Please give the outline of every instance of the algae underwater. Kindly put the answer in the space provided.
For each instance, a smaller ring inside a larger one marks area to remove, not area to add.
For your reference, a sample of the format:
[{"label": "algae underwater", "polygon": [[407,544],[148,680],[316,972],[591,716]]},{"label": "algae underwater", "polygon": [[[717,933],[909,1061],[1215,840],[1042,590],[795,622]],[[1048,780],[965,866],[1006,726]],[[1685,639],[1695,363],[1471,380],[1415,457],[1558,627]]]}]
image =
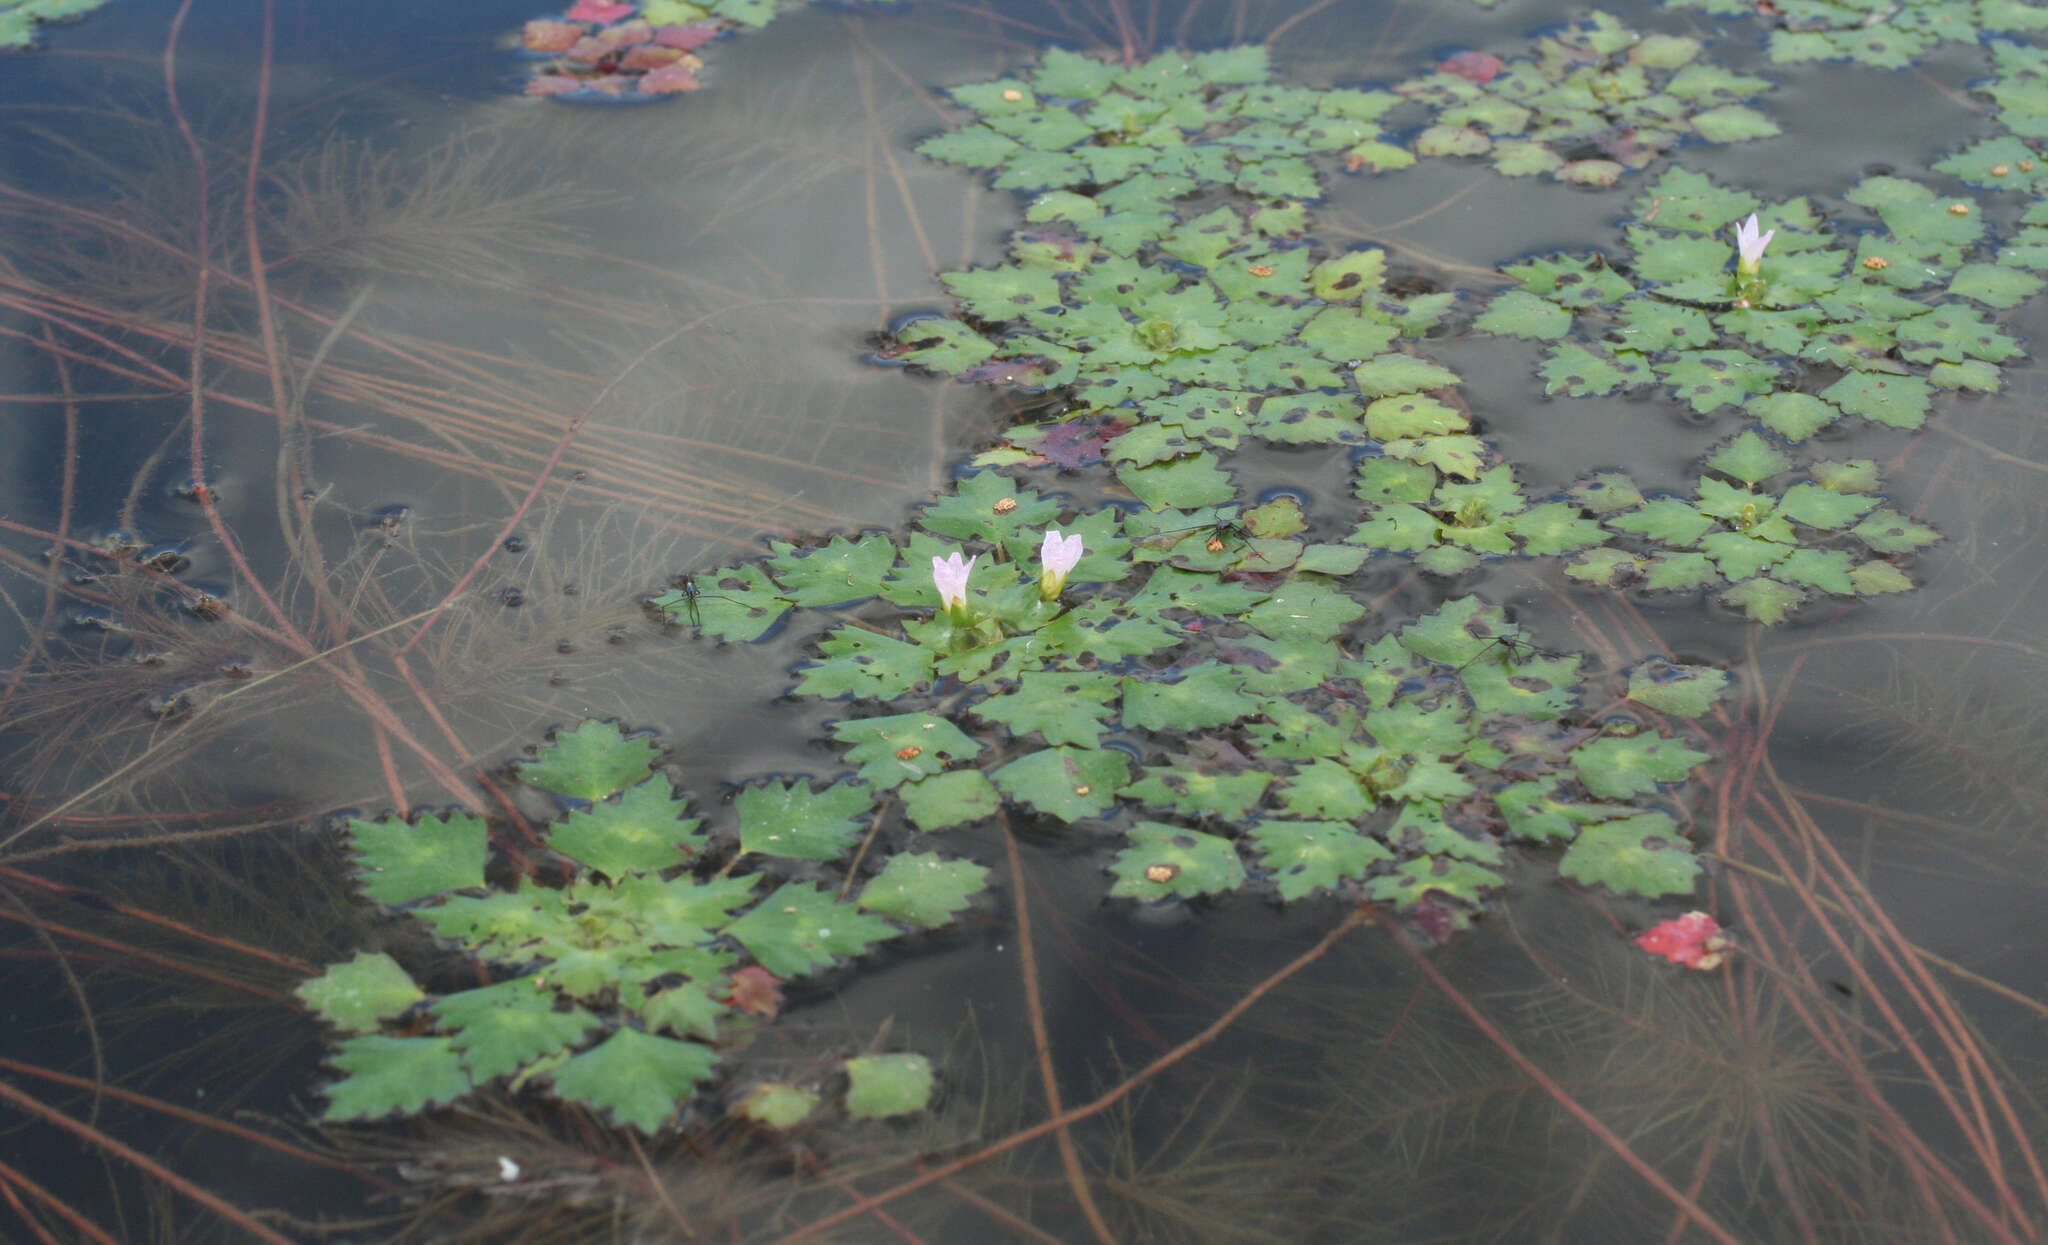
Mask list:
[{"label": "algae underwater", "polygon": [[[22,1142],[0,1166],[13,1231],[40,1240],[1141,1239],[1180,1240],[2028,1240],[2043,1216],[2037,992],[2040,452],[2029,411],[2040,280],[2041,7],[2022,3],[1639,4],[1592,15],[1548,4],[608,5],[548,13],[190,2],[43,13],[4,78],[8,440],[5,890],[16,998],[0,1096]],[[1698,909],[1719,932],[1666,963],[1636,943]],[[596,94],[680,65],[694,88],[631,105]]]}]

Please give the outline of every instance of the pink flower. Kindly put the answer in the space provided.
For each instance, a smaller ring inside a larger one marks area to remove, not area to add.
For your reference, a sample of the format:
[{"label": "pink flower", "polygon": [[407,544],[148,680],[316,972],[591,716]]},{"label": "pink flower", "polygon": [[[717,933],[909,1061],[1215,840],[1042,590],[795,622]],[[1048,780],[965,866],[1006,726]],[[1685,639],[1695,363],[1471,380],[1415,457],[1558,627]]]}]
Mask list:
[{"label": "pink flower", "polygon": [[978,556],[963,559],[962,554],[956,550],[945,558],[933,557],[933,578],[944,608],[958,618],[964,617],[967,609],[966,597],[971,570]]},{"label": "pink flower", "polygon": [[1775,234],[1775,230],[1759,232],[1759,221],[1756,213],[1751,213],[1746,221],[1739,223],[1736,228],[1737,242],[1739,254],[1738,271],[1741,276],[1753,278],[1759,274],[1761,261],[1766,248]]},{"label": "pink flower", "polygon": [[1078,532],[1064,537],[1055,528],[1045,531],[1040,553],[1042,572],[1040,580],[1040,595],[1043,600],[1052,601],[1057,599],[1068,575],[1083,557],[1083,538]]}]

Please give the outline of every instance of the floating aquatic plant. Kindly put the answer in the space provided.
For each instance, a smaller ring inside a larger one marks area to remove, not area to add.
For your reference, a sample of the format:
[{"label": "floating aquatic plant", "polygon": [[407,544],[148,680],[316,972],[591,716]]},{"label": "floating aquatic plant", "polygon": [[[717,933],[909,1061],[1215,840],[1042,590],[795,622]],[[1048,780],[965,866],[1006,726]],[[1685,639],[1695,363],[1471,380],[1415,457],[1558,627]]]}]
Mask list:
[{"label": "floating aquatic plant", "polygon": [[[887,856],[865,873],[846,874],[875,799],[867,783],[767,783],[746,788],[737,796],[738,848],[717,845],[656,765],[660,755],[652,740],[594,720],[562,734],[516,768],[523,782],[565,808],[532,849],[493,848],[509,829],[460,813],[351,821],[346,831],[366,897],[410,915],[467,957],[491,983],[431,994],[386,953],[365,953],[300,986],[299,997],[344,1035],[332,1061],[346,1075],[328,1089],[330,1119],[371,1118],[449,1103],[490,1082],[549,1082],[556,1097],[603,1111],[645,1132],[655,1132],[716,1076],[728,1040],[752,1017],[773,1016],[780,983],[830,968],[910,929],[931,929],[951,922],[984,886],[986,868],[924,851]],[[908,1055],[849,1059],[846,1110],[859,1117],[919,1110],[932,1083],[928,1064]],[[809,1088],[785,1086],[743,1098],[740,1113],[774,1127],[788,1128],[824,1101]],[[838,866],[833,888],[820,887],[817,869]],[[790,880],[792,862],[811,862],[802,880]]]},{"label": "floating aquatic plant", "polygon": [[[1539,256],[1506,269],[1521,287],[1490,300],[1476,328],[1549,343],[1541,371],[1550,393],[1576,397],[1656,384],[1702,415],[1736,406],[1760,423],[1707,454],[1689,496],[1648,494],[1612,472],[1533,498],[1473,427],[1452,372],[1410,348],[1452,311],[1450,295],[1391,288],[1385,251],[1320,248],[1307,232],[1329,165],[1392,171],[1410,162],[1377,125],[1399,94],[1273,86],[1261,49],[1235,49],[1117,66],[1054,50],[1032,75],[952,90],[978,120],[922,145],[927,156],[989,170],[999,186],[1034,192],[1005,264],[941,275],[960,311],[901,324],[880,357],[970,379],[1057,390],[1067,399],[1051,418],[1017,427],[900,536],[838,537],[675,583],[650,609],[722,641],[755,641],[815,608],[840,615],[795,671],[794,693],[847,706],[829,730],[849,769],[836,783],[760,783],[738,796],[738,847],[721,868],[643,742],[590,723],[520,768],[526,782],[574,804],[544,839],[568,880],[487,887],[491,829],[473,817],[352,823],[370,897],[408,910],[507,980],[434,998],[390,960],[366,956],[305,987],[306,1000],[345,1031],[332,1115],[415,1110],[505,1076],[655,1129],[708,1082],[758,991],[954,917],[984,884],[984,866],[916,850],[881,856],[854,903],[774,873],[775,860],[839,869],[868,834],[922,833],[1020,815],[1108,840],[1107,891],[1137,903],[1212,901],[1235,892],[1372,899],[1448,930],[1471,920],[1527,847],[1554,851],[1562,878],[1644,897],[1690,894],[1701,870],[1668,796],[1710,758],[1667,721],[1713,713],[1727,673],[1654,659],[1589,686],[1578,655],[1548,650],[1481,597],[1454,594],[1411,620],[1372,618],[1345,583],[1371,560],[1403,557],[1444,578],[1498,557],[1562,558],[1565,577],[1604,586],[1707,590],[1758,622],[1777,623],[1813,594],[1855,597],[1911,587],[1897,563],[1936,534],[1883,504],[1871,460],[1797,462],[1788,450],[1847,415],[1911,430],[1942,387],[1993,390],[2017,346],[1981,313],[2032,293],[2035,239],[2024,232],[1997,262],[1969,262],[1984,235],[1977,207],[1897,177],[1869,177],[1846,196],[1881,227],[1851,237],[1825,225],[1805,199],[1772,205],[1673,168],[1636,201],[1629,257]],[[1695,40],[1638,36],[1596,16],[1515,67],[1462,56],[1404,92],[1440,107],[1423,153],[1492,152],[1502,169],[1608,182],[1690,133],[1720,141],[1774,132],[1735,100],[1765,85],[1698,65]],[[1291,497],[1248,504],[1230,462],[1245,440],[1354,447],[1358,522],[1336,541]],[[918,1109],[931,1087],[931,1066],[916,1055],[846,1060],[845,1110],[875,1117]],[[1136,505],[1079,511],[1031,486],[1027,473],[1045,467],[1110,471]],[[756,1079],[732,1110],[767,1127],[790,1128],[824,1106],[823,1086]],[[1603,142],[1576,172],[1545,142]],[[1703,967],[1718,950],[1695,938],[1671,957]]]},{"label": "floating aquatic plant", "polygon": [[[765,26],[782,6],[781,0],[637,0],[632,4],[603,0],[577,0],[561,17],[527,21],[519,39],[524,51],[542,56],[524,89],[528,95],[594,97],[632,95],[647,97],[693,92],[703,85],[697,75],[705,62],[695,52],[734,29]],[[871,3],[890,3],[894,0],[867,0]]]},{"label": "floating aquatic plant", "polygon": [[[2007,305],[2038,287],[2031,276],[1965,260],[1985,233],[1978,204],[1965,198],[1943,198],[1916,182],[1888,176],[1866,178],[1845,196],[1885,227],[1846,238],[1825,225],[1804,198],[1771,206],[1675,167],[1635,201],[1635,219],[1626,230],[1631,256],[1540,256],[1503,269],[1521,288],[1496,297],[1474,324],[1479,330],[1549,342],[1540,370],[1549,394],[1597,396],[1659,382],[1700,415],[1735,406],[1788,440],[1801,441],[1848,415],[1908,430],[1922,425],[1940,389],[1997,390],[2001,364],[2021,354],[2019,343],[1996,328],[1978,307]],[[1768,275],[1742,273],[1734,233],[1745,214],[1773,228]]]},{"label": "floating aquatic plant", "polygon": [[1701,10],[1718,17],[1764,17],[1773,27],[1768,44],[1772,60],[1780,64],[1816,61],[1852,61],[1882,69],[1903,69],[1944,42],[1976,42],[1983,33],[2021,33],[2048,29],[2048,17],[2037,7],[2012,0],[1904,0],[1879,7],[1853,0],[1801,0],[1793,4],[1760,6],[1752,0],[1664,0],[1667,5]]},{"label": "floating aquatic plant", "polygon": [[1814,462],[1806,470],[1806,479],[1776,483],[1792,471],[1791,461],[1759,434],[1747,430],[1708,458],[1693,497],[1630,498],[1612,478],[1599,483],[1603,504],[1613,506],[1599,522],[1619,539],[1568,564],[1567,574],[1587,582],[1661,590],[1709,589],[1759,623],[1776,624],[1816,592],[1845,598],[1908,591],[1912,581],[1891,558],[1914,553],[1939,539],[1937,532],[1880,504],[1876,465],[1870,460]]},{"label": "floating aquatic plant", "polygon": [[1432,73],[1395,86],[1398,94],[1433,106],[1433,123],[1414,138],[1415,151],[1424,156],[1488,157],[1497,172],[1512,176],[1546,174],[1565,182],[1610,186],[1627,171],[1643,169],[1687,137],[1721,144],[1776,136],[1781,130],[1768,117],[1742,103],[1773,87],[1767,79],[1737,74],[1700,60],[1702,41],[1687,36],[1635,33],[1607,12],[1598,12],[1538,39],[1529,55],[1507,59],[1470,51],[1448,58]]}]

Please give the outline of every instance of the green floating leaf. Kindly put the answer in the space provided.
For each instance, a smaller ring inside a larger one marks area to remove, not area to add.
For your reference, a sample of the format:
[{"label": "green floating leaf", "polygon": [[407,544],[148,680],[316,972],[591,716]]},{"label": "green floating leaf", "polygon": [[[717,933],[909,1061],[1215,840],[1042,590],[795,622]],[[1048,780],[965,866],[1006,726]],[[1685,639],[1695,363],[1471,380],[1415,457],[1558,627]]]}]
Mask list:
[{"label": "green floating leaf", "polygon": [[996,346],[979,332],[962,321],[948,317],[923,317],[904,324],[896,330],[894,342],[882,352],[884,357],[950,375],[959,375],[995,354]]},{"label": "green floating leaf", "polygon": [[1120,796],[1191,817],[1210,815],[1227,822],[1242,821],[1258,803],[1274,776],[1265,772],[1211,773],[1185,766],[1147,767],[1145,777],[1121,790]]},{"label": "green floating leaf", "polygon": [[396,1017],[427,996],[396,961],[384,953],[359,952],[350,962],[330,966],[324,974],[301,983],[293,993],[326,1022],[347,1033],[375,1032],[382,1021]]},{"label": "green floating leaf", "polygon": [[1566,342],[1553,347],[1539,367],[1547,394],[1579,397],[1603,395],[1649,381],[1650,372],[1632,351],[1619,355],[1599,352],[1582,345]]},{"label": "green floating leaf", "polygon": [[1268,819],[1257,822],[1249,836],[1261,851],[1260,866],[1272,874],[1282,899],[1292,901],[1320,889],[1335,888],[1343,880],[1362,880],[1375,864],[1393,859],[1391,852],[1377,840],[1367,837],[1349,823],[1326,821],[1281,821]]},{"label": "green floating leaf", "polygon": [[1839,410],[1811,394],[1792,392],[1776,392],[1752,397],[1745,405],[1745,409],[1778,435],[1794,442],[1805,440],[1839,419]]},{"label": "green floating leaf", "polygon": [[1632,205],[1637,220],[1653,217],[1658,227],[1701,234],[1720,234],[1729,226],[1761,206],[1761,202],[1749,193],[1717,186],[1706,175],[1674,166]]},{"label": "green floating leaf", "polygon": [[928,1106],[934,1087],[934,1071],[928,1058],[920,1054],[905,1053],[855,1057],[844,1061],[849,1080],[845,1102],[848,1113],[856,1118],[879,1119],[908,1114],[923,1110]]},{"label": "green floating leaf", "polygon": [[1213,660],[1202,662],[1165,682],[1166,671],[1154,678],[1125,677],[1122,681],[1122,714],[1125,725],[1148,730],[1205,730],[1226,725],[1256,712],[1258,700],[1242,692],[1244,675],[1232,667]]},{"label": "green floating leaf", "polygon": [[1000,808],[1000,795],[986,776],[977,770],[959,770],[944,773],[910,784],[902,789],[906,814],[921,831],[932,832],[993,817]]},{"label": "green floating leaf", "polygon": [[1351,379],[1362,393],[1375,396],[1416,393],[1452,387],[1460,383],[1459,375],[1433,363],[1402,353],[1389,353],[1366,361],[1351,369]]},{"label": "green floating leaf", "polygon": [[634,872],[656,872],[685,863],[705,846],[699,819],[683,817],[687,805],[665,777],[657,776],[622,792],[616,799],[599,800],[585,809],[575,810],[548,832],[548,844],[556,851],[615,879]]},{"label": "green floating leaf", "polygon": [[1740,406],[1751,395],[1769,393],[1777,376],[1778,368],[1740,351],[1714,349],[1682,351],[1670,360],[1658,362],[1655,366],[1676,396],[1685,400],[1699,413],[1708,413],[1724,405]]},{"label": "green floating leaf", "polygon": [[1495,297],[1472,325],[1477,331],[1549,341],[1564,337],[1572,327],[1573,318],[1571,310],[1524,290],[1510,290]]},{"label": "green floating leaf", "polygon": [[573,799],[598,800],[643,781],[652,774],[660,753],[650,738],[644,734],[627,737],[617,722],[588,720],[569,733],[555,732],[533,760],[515,762],[514,767],[525,783]]},{"label": "green floating leaf", "polygon": [[1143,467],[1124,467],[1117,472],[1118,479],[1149,507],[1189,509],[1216,505],[1236,499],[1237,491],[1229,472],[1212,453],[1203,452],[1187,457]]},{"label": "green floating leaf", "polygon": [[1886,509],[1880,509],[1850,530],[1877,552],[1888,554],[1910,553],[1940,540],[1940,534],[1932,528]]},{"label": "green floating leaf", "polygon": [[729,1011],[729,1003],[723,999],[714,998],[706,987],[691,981],[665,988],[649,996],[638,1010],[649,1029],[664,1029],[679,1036],[695,1036],[710,1041],[716,1038],[718,1021]]},{"label": "green floating leaf", "polygon": [[823,547],[800,551],[783,542],[771,546],[777,553],[767,564],[790,601],[802,607],[833,607],[878,594],[899,553],[893,541],[883,535],[870,535],[855,543],[839,536]]},{"label": "green floating leaf", "polygon": [[[959,481],[955,490],[923,508],[916,524],[932,534],[957,540],[981,540],[997,545],[1023,534],[1035,539],[1044,528],[1057,523],[1062,504],[1042,498],[996,471],[983,470]],[[928,564],[913,568],[919,579],[929,587]]]},{"label": "green floating leaf", "polygon": [[1006,796],[1027,804],[1043,814],[1068,822],[1102,816],[1115,806],[1117,793],[1129,780],[1128,760],[1123,752],[1110,749],[1082,749],[1059,747],[1028,754],[995,771],[993,779]]},{"label": "green floating leaf", "polygon": [[851,848],[866,828],[859,820],[873,809],[873,789],[860,782],[839,782],[815,792],[807,781],[785,783],[771,782],[743,789],[734,800],[740,821],[741,850],[777,857],[826,861],[835,860]]},{"label": "green floating leaf", "polygon": [[1585,826],[1559,862],[1560,873],[1581,883],[1602,885],[1619,892],[1649,897],[1691,893],[1701,868],[1675,823],[1667,815],[1651,812]]},{"label": "green floating leaf", "polygon": [[472,1085],[450,1040],[442,1037],[396,1037],[369,1035],[345,1039],[329,1061],[347,1075],[324,1089],[329,1102],[323,1117],[329,1120],[377,1119],[396,1114],[412,1114],[451,1102],[469,1092]]},{"label": "green floating leaf", "polygon": [[1794,521],[1823,530],[1834,530],[1845,527],[1861,518],[1877,504],[1877,498],[1863,494],[1839,492],[1814,483],[1802,483],[1792,486],[1779,500],[1779,512]]},{"label": "green floating leaf", "polygon": [[892,790],[904,783],[927,779],[945,769],[950,762],[968,760],[979,754],[982,747],[950,721],[926,712],[842,721],[833,726],[835,740],[849,746],[848,759],[860,764],[859,778],[878,790]]},{"label": "green floating leaf", "polygon": [[760,639],[789,612],[789,603],[778,595],[779,590],[759,565],[750,564],[701,575],[684,577],[677,586],[649,600],[649,606],[662,612],[671,623],[692,625],[706,635],[729,642],[749,643]]},{"label": "green floating leaf", "polygon": [[1729,605],[1740,609],[1750,618],[1765,625],[1775,625],[1806,600],[1805,593],[1798,588],[1769,578],[1756,578],[1736,585],[1719,595],[1719,599]]},{"label": "green floating leaf", "polygon": [[882,871],[862,889],[858,906],[885,917],[925,928],[935,928],[952,920],[986,884],[987,868],[969,861],[943,859],[935,853],[903,853],[892,857]]},{"label": "green floating leaf", "polygon": [[1685,665],[1656,661],[1639,666],[1631,672],[1627,695],[1631,699],[1661,712],[1686,717],[1701,717],[1712,709],[1729,681],[1728,672],[1717,668]]},{"label": "green floating leaf", "polygon": [[940,274],[940,279],[969,312],[980,319],[997,322],[1020,318],[1027,312],[1058,307],[1061,301],[1060,288],[1053,274],[1043,269],[1012,267]]},{"label": "green floating leaf", "polygon": [[1110,868],[1118,880],[1111,888],[1111,895],[1149,903],[1171,897],[1189,898],[1241,888],[1247,876],[1233,844],[1228,839],[1158,822],[1139,822],[1128,832],[1129,845],[1120,853]]},{"label": "green floating leaf", "polygon": [[738,940],[761,965],[781,978],[793,978],[831,966],[837,956],[857,957],[875,944],[898,935],[894,928],[819,890],[813,882],[787,883],[725,929],[725,933]]},{"label": "green floating leaf", "polygon": [[654,1134],[695,1092],[697,1084],[709,1079],[719,1057],[712,1049],[699,1043],[661,1037],[630,1028],[621,1028],[599,1045],[572,1058],[554,1070],[552,1077],[555,1093],[566,1100],[599,1109],[646,1134]]},{"label": "green floating leaf", "polygon": [[1581,746],[1572,753],[1573,765],[1581,781],[1594,795],[1609,799],[1624,799],[1654,792],[1660,783],[1675,783],[1685,779],[1693,767],[1711,760],[1710,755],[1690,748],[1681,742],[1646,731],[1632,736],[1606,736]]},{"label": "green floating leaf", "polygon": [[738,1114],[770,1129],[785,1130],[795,1127],[813,1114],[822,1101],[817,1094],[799,1087],[780,1083],[761,1083],[752,1086],[743,1094],[734,1108]]},{"label": "green floating leaf", "polygon": [[1784,456],[1753,432],[1745,431],[1707,458],[1707,466],[1723,474],[1751,485],[1787,470],[1791,463]]},{"label": "green floating leaf", "polygon": [[979,718],[1004,724],[1014,735],[1041,734],[1048,744],[1095,747],[1113,715],[1112,706],[1120,692],[1118,677],[1098,671],[1033,671],[1022,674],[1016,689],[979,702],[970,710]]},{"label": "green floating leaf", "polygon": [[1368,295],[1377,296],[1381,288],[1386,266],[1385,252],[1374,249],[1348,252],[1317,264],[1310,273],[1311,286],[1314,296],[1327,302],[1351,301]]},{"label": "green floating leaf", "polygon": [[388,817],[372,823],[353,818],[347,826],[351,844],[366,872],[359,877],[359,886],[368,897],[385,905],[400,905],[440,893],[483,886],[489,830],[483,821],[461,812],[422,818],[412,825]]},{"label": "green floating leaf", "polygon": [[802,668],[796,694],[831,698],[846,696],[868,700],[890,700],[931,679],[933,656],[925,647],[850,624],[835,628],[819,645],[825,657]]},{"label": "green floating leaf", "polygon": [[1490,650],[1504,637],[1514,638],[1518,633],[1507,624],[1500,610],[1473,595],[1452,600],[1399,631],[1400,646],[1429,660],[1455,669],[1465,666]]},{"label": "green floating leaf", "polygon": [[1390,873],[1372,877],[1367,884],[1367,894],[1373,900],[1392,905],[1398,910],[1411,909],[1433,895],[1441,895],[1476,908],[1482,904],[1487,893],[1500,887],[1503,882],[1497,873],[1479,864],[1447,857],[1424,857],[1403,862]]},{"label": "green floating leaf", "polygon": [[1917,377],[1851,371],[1818,395],[1849,414],[1855,414],[1900,429],[1917,429],[1923,423],[1931,402],[1931,388],[1927,382]]},{"label": "green floating leaf", "polygon": [[1783,130],[1768,117],[1753,109],[1739,105],[1725,105],[1693,114],[1690,121],[1696,133],[1711,143],[1726,143],[1747,141],[1779,135]]},{"label": "green floating leaf", "polygon": [[451,1032],[451,1041],[460,1052],[464,1066],[478,1085],[511,1074],[541,1058],[556,1054],[578,1043],[602,1022],[581,1008],[556,1009],[557,994],[543,987],[538,977],[523,977],[449,995],[432,1004],[431,1010],[441,1028]]}]

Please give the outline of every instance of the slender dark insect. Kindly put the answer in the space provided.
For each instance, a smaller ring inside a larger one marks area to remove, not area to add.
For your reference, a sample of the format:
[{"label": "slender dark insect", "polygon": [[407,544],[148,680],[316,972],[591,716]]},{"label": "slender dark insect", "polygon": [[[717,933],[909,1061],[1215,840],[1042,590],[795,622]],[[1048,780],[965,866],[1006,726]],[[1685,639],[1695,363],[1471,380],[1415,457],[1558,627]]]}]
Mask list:
[{"label": "slender dark insect", "polygon": [[1497,634],[1488,639],[1487,643],[1464,663],[1457,667],[1454,673],[1461,673],[1498,646],[1502,651],[1501,662],[1504,668],[1511,668],[1515,662],[1546,653],[1519,635]]},{"label": "slender dark insect", "polygon": [[1252,533],[1241,523],[1232,517],[1156,533],[1133,542],[1138,546],[1150,550],[1163,552],[1173,549],[1196,532],[1206,532],[1205,549],[1211,553],[1221,553],[1232,543],[1242,545],[1249,542]]},{"label": "slender dark insect", "polygon": [[[744,604],[728,596],[703,591],[697,584],[693,574],[686,573],[676,576],[671,582],[672,590],[680,595],[683,606],[687,609],[690,624],[701,629],[702,625],[701,615],[698,603],[702,600],[713,599],[726,601],[736,605]],[[672,615],[675,610],[675,601],[663,601],[660,606]]]}]

